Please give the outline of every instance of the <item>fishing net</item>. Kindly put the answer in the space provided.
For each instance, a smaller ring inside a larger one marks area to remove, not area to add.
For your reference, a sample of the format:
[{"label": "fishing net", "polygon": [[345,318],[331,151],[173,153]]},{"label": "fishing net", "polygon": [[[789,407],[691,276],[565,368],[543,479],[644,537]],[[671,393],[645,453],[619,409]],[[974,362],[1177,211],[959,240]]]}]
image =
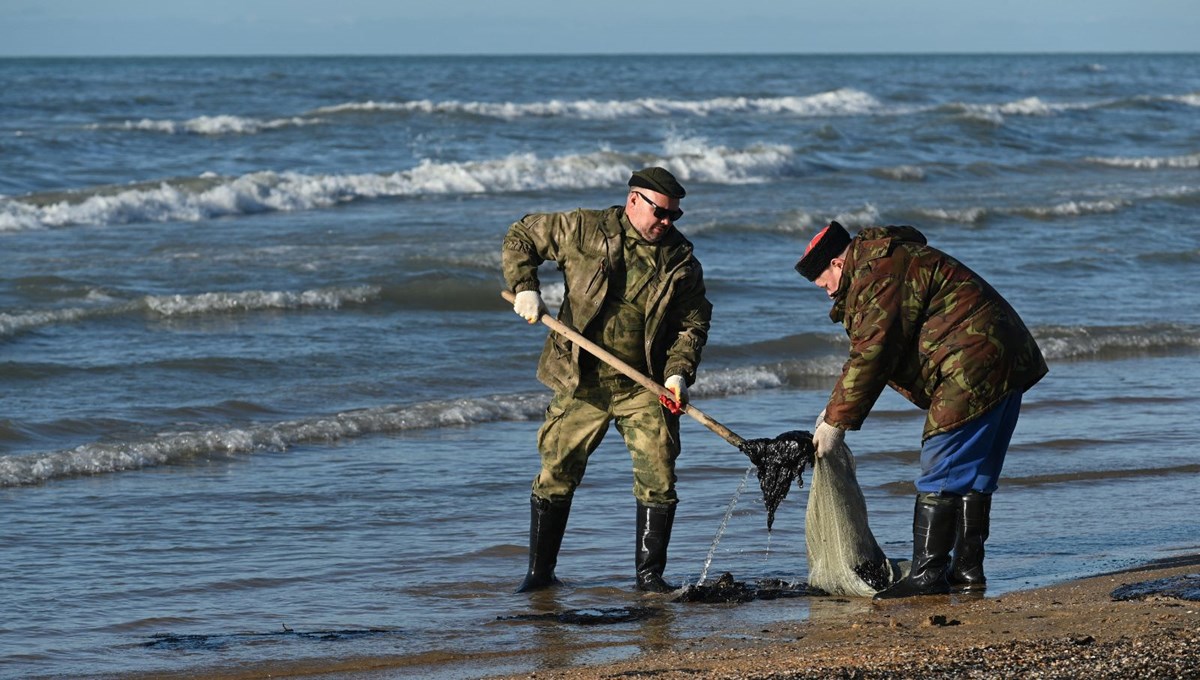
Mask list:
[{"label": "fishing net", "polygon": [[865,500],[856,478],[856,467],[853,454],[843,443],[814,461],[805,520],[805,531],[809,571],[808,583],[832,594],[869,597],[890,585],[898,576],[876,541],[869,527]]},{"label": "fishing net", "polygon": [[773,439],[746,440],[740,448],[757,468],[764,504],[768,510],[767,524],[770,531],[778,507],[787,494],[793,480],[802,485],[801,473],[806,465],[813,464],[805,521],[806,544],[809,567],[808,586],[836,595],[869,597],[891,584],[899,575],[879,547],[869,527],[865,500],[857,481],[853,455],[844,443],[819,459],[815,459],[811,433],[804,431],[788,431]]}]

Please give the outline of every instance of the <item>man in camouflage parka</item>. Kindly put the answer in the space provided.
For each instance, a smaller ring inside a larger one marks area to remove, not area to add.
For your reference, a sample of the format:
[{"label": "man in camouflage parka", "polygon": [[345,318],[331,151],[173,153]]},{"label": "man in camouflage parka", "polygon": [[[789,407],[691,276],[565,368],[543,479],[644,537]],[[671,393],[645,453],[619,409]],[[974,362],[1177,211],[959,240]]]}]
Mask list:
[{"label": "man in camouflage parka", "polygon": [[795,269],[826,291],[834,302],[829,318],[843,324],[850,340],[850,355],[813,435],[818,457],[843,441],[845,431],[859,429],[886,384],[927,412],[921,452],[922,475],[916,480],[913,563],[910,575],[875,596],[880,599],[983,589],[986,582],[983,569],[984,546],[989,530],[991,501],[1019,413],[1022,394],[1047,374],[1047,366],[1032,335],[1009,303],[977,274],[947,254],[928,246],[922,233],[909,226],[866,228],[852,239],[840,224],[833,222],[813,238]]},{"label": "man in camouflage parka", "polygon": [[637,501],[636,583],[639,590],[666,592],[675,589],[662,578],[677,500],[675,462],[680,451],[678,409],[685,405],[708,334],[711,315],[700,264],[689,241],[673,227],[682,214],[678,206],[686,191],[664,168],[652,167],[632,173],[625,205],[604,209],[527,215],[510,227],[502,246],[503,272],[509,289],[515,293],[514,312],[534,324],[545,311],[537,269],[544,261],[554,261],[564,277],[564,293],[559,320],[672,391],[676,399],[664,401],[561,335],[549,333],[538,366],[537,377],[556,392],[537,436],[542,469],[532,484],[529,569],[518,593],[556,584],[554,571],[574,492],[583,478],[588,459],[614,420],[632,456],[634,475],[633,493]]}]

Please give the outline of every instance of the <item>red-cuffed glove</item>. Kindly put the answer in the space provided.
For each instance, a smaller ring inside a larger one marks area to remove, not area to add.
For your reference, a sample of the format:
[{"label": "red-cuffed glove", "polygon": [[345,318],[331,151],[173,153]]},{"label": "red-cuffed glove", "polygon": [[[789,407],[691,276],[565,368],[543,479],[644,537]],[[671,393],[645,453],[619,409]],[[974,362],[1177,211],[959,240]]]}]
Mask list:
[{"label": "red-cuffed glove", "polygon": [[665,395],[660,395],[659,398],[660,403],[670,412],[674,415],[680,415],[684,413],[684,409],[678,404],[676,402]]},{"label": "red-cuffed glove", "polygon": [[677,415],[684,413],[684,408],[688,402],[688,394],[686,382],[682,375],[672,375],[664,382],[664,386],[674,394],[675,399],[673,400],[665,395],[660,395],[659,399],[663,406],[667,408],[672,414]]}]

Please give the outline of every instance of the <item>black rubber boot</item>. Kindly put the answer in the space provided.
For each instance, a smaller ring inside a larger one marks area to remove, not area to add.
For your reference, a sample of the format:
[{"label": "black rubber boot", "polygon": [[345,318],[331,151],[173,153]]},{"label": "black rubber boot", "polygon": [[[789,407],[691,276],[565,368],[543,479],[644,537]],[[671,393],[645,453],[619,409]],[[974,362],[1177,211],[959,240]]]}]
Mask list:
[{"label": "black rubber boot", "polygon": [[888,599],[950,593],[950,587],[947,574],[955,538],[955,529],[959,500],[957,496],[942,496],[934,494],[919,494],[915,503],[913,527],[914,542],[912,566],[908,576],[875,595],[874,599]]},{"label": "black rubber boot", "polygon": [[635,556],[637,584],[637,590],[661,593],[673,592],[675,587],[667,583],[662,577],[667,561],[667,550],[671,534],[676,506],[647,506],[639,502],[637,506],[637,540]]},{"label": "black rubber boot", "polygon": [[516,592],[526,592],[543,588],[559,583],[554,572],[571,505],[571,500],[552,502],[530,495],[531,510],[528,573]]},{"label": "black rubber boot", "polygon": [[955,592],[971,592],[982,591],[987,587],[983,564],[985,554],[984,545],[989,535],[990,521],[991,495],[972,491],[961,498],[957,520],[954,554],[950,576],[951,589]]}]

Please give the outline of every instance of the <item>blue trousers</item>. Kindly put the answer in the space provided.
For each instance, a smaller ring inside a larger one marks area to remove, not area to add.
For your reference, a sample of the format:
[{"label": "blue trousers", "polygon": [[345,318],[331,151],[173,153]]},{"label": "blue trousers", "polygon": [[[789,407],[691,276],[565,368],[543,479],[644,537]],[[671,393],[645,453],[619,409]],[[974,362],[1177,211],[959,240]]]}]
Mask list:
[{"label": "blue trousers", "polygon": [[923,442],[920,456],[922,472],[916,483],[918,493],[965,495],[972,491],[989,494],[996,490],[1007,450],[1018,419],[1021,402],[1021,392],[1014,392],[994,408],[959,428],[933,436]]}]

